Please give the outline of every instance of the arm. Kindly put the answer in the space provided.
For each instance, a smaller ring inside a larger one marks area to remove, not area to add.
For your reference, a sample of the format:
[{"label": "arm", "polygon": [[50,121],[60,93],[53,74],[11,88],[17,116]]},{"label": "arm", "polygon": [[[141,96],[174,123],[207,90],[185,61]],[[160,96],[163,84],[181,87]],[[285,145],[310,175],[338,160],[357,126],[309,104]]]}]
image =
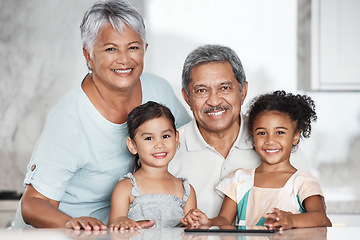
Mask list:
[{"label": "arm", "polygon": [[237,211],[237,203],[233,200],[227,196],[225,194],[224,200],[219,213],[218,216],[210,220],[210,225],[213,226],[228,225],[232,225],[233,222],[235,218]]},{"label": "arm", "polygon": [[31,185],[27,185],[21,200],[21,210],[23,219],[25,223],[33,226],[37,228],[67,228],[91,230],[103,230],[107,228],[101,221],[94,218],[87,217],[77,218],[73,218],[57,209],[60,203],[61,202],[50,199],[45,196],[41,194]]},{"label": "arm", "polygon": [[130,201],[132,185],[130,179],[126,179],[121,181],[116,185],[112,194],[111,203],[111,207],[110,214],[108,222],[108,227],[112,230],[123,230],[128,229],[132,230],[136,228],[138,229],[151,227],[155,223],[153,220],[149,221],[139,221],[137,222],[129,218],[128,217],[128,212]]},{"label": "arm", "polygon": [[182,221],[182,223],[190,228],[195,228],[199,226],[212,226],[231,225],[236,215],[237,211],[237,205],[235,201],[234,201],[230,198],[226,196],[225,197],[222,206],[219,213],[217,217],[210,219],[206,216],[206,214],[202,212],[198,209],[193,209],[189,211]]},{"label": "arm", "polygon": [[24,222],[35,227],[52,228],[63,228],[67,222],[72,218],[58,210],[59,204],[60,202],[48,198],[41,194],[31,185],[26,185],[21,201],[21,211]]},{"label": "arm", "polygon": [[194,189],[191,184],[190,187],[190,195],[185,204],[183,207],[184,212],[185,216],[191,209],[193,209],[197,208],[197,205],[196,194]]},{"label": "arm", "polygon": [[327,217],[322,198],[320,195],[315,195],[307,198],[303,201],[303,205],[307,212],[306,213],[294,214],[280,210],[275,208],[273,213],[269,213],[265,215],[266,220],[264,224],[266,226],[270,229],[279,228],[279,230],[283,230],[291,228],[317,227],[331,227],[331,222]]}]

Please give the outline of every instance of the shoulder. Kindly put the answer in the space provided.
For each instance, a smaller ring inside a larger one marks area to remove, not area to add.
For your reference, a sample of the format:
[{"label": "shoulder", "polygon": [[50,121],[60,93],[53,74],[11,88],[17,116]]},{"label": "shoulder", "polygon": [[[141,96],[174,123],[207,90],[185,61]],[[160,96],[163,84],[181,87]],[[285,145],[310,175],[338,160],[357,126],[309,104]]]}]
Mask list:
[{"label": "shoulder", "polygon": [[252,184],[254,176],[254,169],[244,169],[240,168],[235,170],[226,177],[220,182],[219,187],[222,186],[230,185],[247,184]]},{"label": "shoulder", "polygon": [[165,79],[159,76],[149,73],[143,73],[140,78],[143,85],[157,87],[161,86],[162,87],[171,88],[171,86],[169,82]]},{"label": "shoulder", "polygon": [[48,114],[46,119],[47,123],[51,123],[54,122],[59,125],[58,126],[66,125],[75,123],[78,118],[78,114],[79,112],[78,110],[83,108],[83,100],[81,90],[81,86],[77,85],[63,96],[51,109]]},{"label": "shoulder", "polygon": [[116,185],[114,189],[114,193],[118,193],[131,192],[131,190],[133,186],[133,185],[130,179],[129,178],[125,178],[125,179],[120,180]]},{"label": "shoulder", "polygon": [[192,120],[179,128],[178,127],[179,136],[180,134],[180,139],[181,139],[185,137],[187,131],[190,131],[193,127],[195,121],[196,123],[195,119],[192,119]]},{"label": "shoulder", "polygon": [[299,171],[296,176],[295,175],[294,181],[307,182],[311,182],[316,181],[317,183],[317,180],[313,174],[309,172],[305,171]]},{"label": "shoulder", "polygon": [[246,169],[240,168],[235,170],[227,177],[234,177],[238,179],[240,178],[244,178],[244,179],[249,177],[253,177],[254,175],[254,169]]},{"label": "shoulder", "polygon": [[312,173],[303,171],[300,171],[296,176],[294,179],[294,186],[295,190],[297,190],[299,194],[306,196],[317,195],[323,195],[321,188],[319,183]]}]

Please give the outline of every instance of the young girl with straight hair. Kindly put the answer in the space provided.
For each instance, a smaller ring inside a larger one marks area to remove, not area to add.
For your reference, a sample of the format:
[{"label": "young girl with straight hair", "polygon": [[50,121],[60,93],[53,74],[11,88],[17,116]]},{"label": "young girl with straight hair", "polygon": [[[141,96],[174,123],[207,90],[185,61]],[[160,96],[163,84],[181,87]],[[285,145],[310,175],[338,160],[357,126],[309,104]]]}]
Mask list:
[{"label": "young girl with straight hair", "polygon": [[188,211],[196,206],[196,198],[194,188],[183,178],[176,178],[168,172],[168,165],[175,154],[179,144],[179,137],[176,129],[174,116],[168,108],[160,104],[151,101],[137,107],[129,113],[127,121],[128,131],[127,145],[130,152],[134,154],[137,168],[134,174],[128,173],[116,186],[112,194],[111,209],[108,224],[110,230],[141,229],[141,225],[136,221],[151,220],[150,226],[154,224],[157,227],[174,227],[182,222],[181,220]]}]

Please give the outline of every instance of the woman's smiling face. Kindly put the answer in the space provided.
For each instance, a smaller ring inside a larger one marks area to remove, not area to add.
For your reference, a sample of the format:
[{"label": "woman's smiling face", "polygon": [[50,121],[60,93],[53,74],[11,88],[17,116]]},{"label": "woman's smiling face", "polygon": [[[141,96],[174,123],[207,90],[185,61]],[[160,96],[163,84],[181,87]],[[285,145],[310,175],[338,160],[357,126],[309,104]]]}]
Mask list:
[{"label": "woman's smiling face", "polygon": [[139,34],[125,24],[122,34],[112,28],[111,25],[107,25],[101,29],[94,45],[91,53],[84,49],[84,54],[87,60],[89,66],[92,70],[93,79],[97,84],[101,84],[110,89],[122,89],[130,88],[139,80],[142,73],[144,64],[143,65],[144,56],[147,46],[148,45],[143,43]]}]

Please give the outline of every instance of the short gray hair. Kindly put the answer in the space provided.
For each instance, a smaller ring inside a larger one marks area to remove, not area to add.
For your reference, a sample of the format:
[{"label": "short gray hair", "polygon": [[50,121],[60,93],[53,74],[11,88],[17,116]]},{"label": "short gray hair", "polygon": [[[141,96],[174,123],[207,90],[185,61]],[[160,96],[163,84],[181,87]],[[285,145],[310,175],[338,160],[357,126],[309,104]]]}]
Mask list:
[{"label": "short gray hair", "polygon": [[146,44],[146,34],[144,21],[142,17],[135,7],[134,7],[126,0],[108,0],[106,1],[99,1],[94,4],[85,14],[83,18],[82,22],[80,26],[82,43],[86,50],[91,54],[93,49],[94,44],[102,27],[109,24],[121,34],[126,24],[127,25],[140,35],[144,45]]},{"label": "short gray hair", "polygon": [[182,73],[182,87],[188,95],[189,93],[188,87],[191,80],[191,70],[195,67],[200,65],[209,63],[214,62],[222,62],[220,63],[228,62],[231,64],[235,77],[239,83],[242,89],[243,84],[245,83],[246,79],[245,73],[241,62],[238,56],[233,50],[228,47],[223,46],[219,45],[204,45],[194,50],[189,54],[185,60]]}]

